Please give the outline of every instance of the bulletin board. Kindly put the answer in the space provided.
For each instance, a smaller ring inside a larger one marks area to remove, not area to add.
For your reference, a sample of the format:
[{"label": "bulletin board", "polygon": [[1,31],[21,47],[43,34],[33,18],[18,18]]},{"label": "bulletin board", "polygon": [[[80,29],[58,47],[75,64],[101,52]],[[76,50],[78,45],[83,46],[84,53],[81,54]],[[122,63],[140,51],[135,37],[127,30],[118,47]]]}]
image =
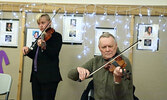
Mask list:
[{"label": "bulletin board", "polygon": [[63,43],[81,43],[83,42],[82,37],[83,23],[83,16],[78,16],[80,15],[76,16],[71,16],[67,15],[69,16],[64,16],[63,19]]},{"label": "bulletin board", "polygon": [[3,19],[1,20],[0,21],[0,30],[1,28],[0,33],[0,46],[11,47],[17,47],[18,45],[18,34],[19,24],[19,20],[15,19],[10,20],[12,19]]},{"label": "bulletin board", "polygon": [[157,24],[139,24],[138,29],[138,40],[143,40],[139,43],[138,44],[137,49],[140,50],[148,50],[157,51],[158,49],[159,43],[159,39],[158,35],[159,37],[158,33],[159,29],[159,25]]}]

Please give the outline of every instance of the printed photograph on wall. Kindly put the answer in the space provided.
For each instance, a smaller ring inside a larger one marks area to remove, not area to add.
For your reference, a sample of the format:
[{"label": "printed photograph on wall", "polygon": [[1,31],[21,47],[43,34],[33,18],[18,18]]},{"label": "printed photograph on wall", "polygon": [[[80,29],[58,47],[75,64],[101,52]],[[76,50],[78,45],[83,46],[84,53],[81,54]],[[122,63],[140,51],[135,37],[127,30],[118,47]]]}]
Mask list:
[{"label": "printed photograph on wall", "polygon": [[31,46],[40,35],[41,33],[40,29],[34,28],[28,28],[27,31],[27,37],[26,42],[26,46],[31,47]]},{"label": "printed photograph on wall", "polygon": [[0,31],[0,46],[9,47],[17,47],[18,45],[18,34],[19,24],[19,20],[17,19],[12,19],[14,20],[8,19],[4,19],[0,20],[0,26],[1,30]]},{"label": "printed photograph on wall", "polygon": [[64,16],[63,19],[63,43],[82,43],[82,37],[83,23],[82,25],[83,21],[83,17],[81,16]]},{"label": "printed photograph on wall", "polygon": [[108,32],[113,35],[116,36],[116,29],[112,28],[104,27],[96,27],[95,30],[95,48],[94,55],[101,55],[101,53],[98,47],[99,39],[99,38],[103,33]]},{"label": "printed photograph on wall", "polygon": [[140,40],[143,40],[139,43],[138,43],[137,48],[138,50],[142,49],[140,50],[148,50],[157,51],[158,49],[158,44],[159,46],[158,42],[159,44],[158,40],[158,37],[159,25],[155,24],[139,24],[138,29],[138,40],[142,39]]},{"label": "printed photograph on wall", "polygon": [[12,23],[6,23],[6,31],[12,32]]}]

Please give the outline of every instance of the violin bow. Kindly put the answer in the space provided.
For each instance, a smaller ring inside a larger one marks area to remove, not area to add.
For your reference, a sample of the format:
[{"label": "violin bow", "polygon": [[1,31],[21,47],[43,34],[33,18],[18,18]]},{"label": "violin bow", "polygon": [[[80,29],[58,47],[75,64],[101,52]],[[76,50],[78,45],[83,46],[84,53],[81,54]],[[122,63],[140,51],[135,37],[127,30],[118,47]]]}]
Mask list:
[{"label": "violin bow", "polygon": [[143,40],[139,40],[137,41],[124,50],[119,54],[111,60],[106,63],[105,64],[94,71],[87,77],[89,78],[90,77],[101,69],[107,65],[112,62],[114,62],[115,59],[120,56],[124,53],[138,44],[138,42],[141,42]]}]

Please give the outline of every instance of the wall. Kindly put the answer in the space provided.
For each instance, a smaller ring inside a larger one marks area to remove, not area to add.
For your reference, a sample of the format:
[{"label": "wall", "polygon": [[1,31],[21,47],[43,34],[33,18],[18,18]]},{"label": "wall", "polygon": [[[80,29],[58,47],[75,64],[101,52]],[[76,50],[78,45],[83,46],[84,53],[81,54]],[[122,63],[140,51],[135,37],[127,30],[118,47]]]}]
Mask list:
[{"label": "wall", "polygon": [[[12,84],[10,96],[11,99],[15,99],[16,100],[17,96],[17,89],[18,83],[19,71],[20,57],[19,59],[20,55],[19,57],[20,53],[20,42],[21,38],[20,37],[21,28],[22,27],[18,27],[18,47],[16,48],[4,47],[0,47],[0,50],[4,50],[6,53],[8,57],[9,61],[9,65],[5,65],[5,63],[3,60],[2,64],[4,73],[10,74],[12,77],[12,82],[13,80]],[[19,18],[19,26],[21,25],[21,15],[20,13],[16,13],[16,16],[17,14],[18,18],[15,18],[11,12],[4,12],[0,14],[0,20],[3,19],[17,19]],[[3,24],[2,22],[1,24]],[[2,41],[1,39],[0,41]]]},{"label": "wall", "polygon": [[[124,32],[124,28],[123,28],[126,23],[126,18],[128,17],[121,16],[116,19],[118,19],[121,21],[117,24],[112,23],[115,19],[115,17],[113,16],[108,16],[106,19],[102,20],[100,19],[104,16],[100,15],[95,16],[93,17],[88,15],[83,17],[84,19],[84,23],[89,23],[91,27],[89,27],[85,28],[86,33],[83,36],[83,41],[82,45],[78,44],[77,45],[67,44],[63,44],[60,54],[60,69],[62,76],[63,80],[64,81],[60,82],[57,92],[56,100],[79,100],[84,89],[86,88],[87,84],[90,80],[86,80],[80,83],[79,82],[75,82],[67,78],[67,75],[69,71],[73,68],[75,68],[81,65],[87,61],[94,56],[94,39],[95,33],[94,29],[95,25],[95,21],[98,21],[99,23],[100,24],[96,27],[109,27],[113,28],[117,26],[118,31],[117,29],[118,34],[116,35],[120,36],[118,45],[120,45],[120,50],[122,50],[126,48],[127,47],[123,45],[124,40],[130,41],[126,37],[126,33]],[[31,67],[31,60],[27,57],[25,57],[24,62],[23,80],[22,95],[22,100],[31,100],[32,95],[31,94],[31,86],[29,82]],[[55,20],[58,26],[56,27],[56,31],[60,32],[62,35],[63,31],[63,19],[59,16],[62,16],[62,14],[58,14],[60,15],[56,15]],[[32,22],[32,19],[35,18],[36,14],[30,13],[28,13],[26,22]],[[91,50],[85,55],[82,54],[82,53],[84,49],[84,46],[86,46]],[[37,28],[37,24],[34,22],[35,23],[31,23],[29,27],[26,28]],[[82,57],[83,58],[79,59],[77,57],[80,53]],[[89,40],[93,41],[91,45]],[[128,56],[128,52],[124,54],[127,56]],[[84,39],[87,38],[88,40]],[[52,16],[52,14],[49,15]]]},{"label": "wall", "polygon": [[[134,49],[133,58],[133,64],[134,84],[135,84],[137,88],[136,93],[140,98],[142,100],[164,100],[166,99],[167,87],[166,85],[167,81],[167,77],[166,79],[167,74],[167,70],[166,66],[167,62],[167,47],[166,45],[167,41],[166,39],[167,35],[165,30],[164,32],[161,26],[165,24],[160,24],[159,35],[159,50],[155,52],[154,52],[147,50],[138,50]],[[142,21],[140,18],[141,17],[136,17],[135,20],[135,24],[145,22],[143,23],[148,23],[150,20],[150,18],[153,22],[153,24],[166,23],[166,17],[162,19],[159,17],[155,17],[143,17]],[[137,31],[135,31],[134,34],[134,39],[136,39],[137,33]]]},{"label": "wall", "polygon": [[[95,22],[96,20],[100,23],[96,26],[107,27],[117,27],[118,43],[120,50],[124,50],[129,45],[124,45],[124,41],[129,41],[129,38],[126,37],[128,30],[124,29],[126,24],[129,26],[130,21],[127,20],[131,19],[127,16],[120,16],[116,17],[111,15],[112,16],[107,16],[106,20],[101,20],[102,15],[97,15],[93,17],[89,16],[84,16],[84,22],[90,23],[91,27],[86,27],[86,32],[83,37],[84,41],[81,45],[63,44],[62,49],[60,53],[60,68],[63,80],[59,85],[57,92],[56,100],[79,100],[79,99],[89,80],[84,81],[80,83],[79,82],[75,82],[67,78],[67,75],[70,69],[75,68],[81,65],[88,60],[93,57],[94,49],[94,32]],[[142,100],[166,100],[167,87],[166,86],[167,80],[165,76],[167,76],[167,71],[166,67],[167,63],[167,55],[165,51],[167,50],[166,44],[167,40],[164,38],[167,36],[166,31],[163,32],[161,28],[159,31],[159,36],[160,40],[159,44],[159,51],[154,52],[146,50],[136,50],[136,48],[133,49],[133,71],[134,85],[136,86],[136,90],[135,94]],[[20,37],[20,30],[19,33],[19,41],[18,39],[19,44],[18,48],[6,48],[0,47],[0,50],[4,50],[8,56],[10,61],[10,65],[5,66],[3,61],[4,71],[5,73],[9,73],[13,78],[13,82],[10,95],[10,99],[16,100],[17,98],[18,73],[20,60],[19,56],[21,48],[20,47],[21,38]],[[23,75],[22,88],[21,100],[32,100],[31,89],[31,85],[29,81],[30,77],[31,67],[31,61],[28,57],[24,57]],[[28,13],[26,17],[26,22],[33,22],[26,28],[37,28],[37,24],[31,19],[35,19],[36,13]],[[55,17],[57,23],[56,31],[63,33],[63,23],[61,17],[61,13]],[[138,17],[135,17],[135,29],[137,24],[143,22],[148,23],[149,17],[143,17],[142,20]],[[84,46],[88,46],[90,50],[86,56],[82,54],[82,58],[80,59],[77,58],[78,54],[81,54],[84,49]],[[13,18],[11,12],[4,12],[2,18]],[[159,16],[151,17],[154,24],[159,24]],[[137,30],[134,31],[134,41],[138,40],[137,39]],[[86,38],[93,41],[91,45]],[[166,23],[166,17],[161,21]],[[16,13],[20,16],[18,17],[21,18],[20,13]],[[125,53],[126,57],[130,53]],[[118,18],[118,22],[114,22],[117,20]],[[25,34],[26,36],[26,31]]]}]

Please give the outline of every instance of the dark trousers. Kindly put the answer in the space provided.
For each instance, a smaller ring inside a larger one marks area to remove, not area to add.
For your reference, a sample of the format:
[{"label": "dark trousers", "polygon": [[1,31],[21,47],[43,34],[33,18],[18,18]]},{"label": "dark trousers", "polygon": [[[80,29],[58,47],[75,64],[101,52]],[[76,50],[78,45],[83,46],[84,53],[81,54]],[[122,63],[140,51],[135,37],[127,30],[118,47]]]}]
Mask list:
[{"label": "dark trousers", "polygon": [[38,78],[34,77],[32,79],[32,92],[33,100],[55,100],[55,98],[57,87],[59,82],[44,83],[40,83],[37,79]]}]

